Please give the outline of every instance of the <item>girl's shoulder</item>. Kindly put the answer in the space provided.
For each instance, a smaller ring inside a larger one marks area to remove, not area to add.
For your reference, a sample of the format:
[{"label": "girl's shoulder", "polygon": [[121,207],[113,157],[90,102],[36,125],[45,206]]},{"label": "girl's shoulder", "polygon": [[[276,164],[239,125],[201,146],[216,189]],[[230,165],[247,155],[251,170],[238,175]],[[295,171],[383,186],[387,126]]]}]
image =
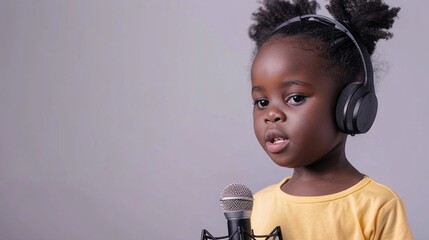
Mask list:
[{"label": "girl's shoulder", "polygon": [[356,191],[356,192],[352,194],[355,195],[362,199],[363,198],[367,198],[373,200],[377,200],[383,202],[389,202],[393,200],[399,200],[400,198],[396,192],[391,188],[367,176],[363,179],[367,179],[367,184],[360,189]]}]

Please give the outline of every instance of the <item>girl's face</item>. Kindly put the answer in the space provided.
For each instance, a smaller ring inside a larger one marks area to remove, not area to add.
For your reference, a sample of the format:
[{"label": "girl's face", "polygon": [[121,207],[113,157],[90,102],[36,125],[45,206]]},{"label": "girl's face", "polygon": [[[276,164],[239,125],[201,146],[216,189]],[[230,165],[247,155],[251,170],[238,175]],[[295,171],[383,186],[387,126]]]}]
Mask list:
[{"label": "girl's face", "polygon": [[334,113],[338,93],[338,89],[333,73],[324,69],[323,60],[315,49],[320,46],[319,42],[297,37],[288,37],[280,39],[273,39],[261,47],[254,60],[251,71],[252,91],[252,97],[255,105],[253,114],[255,134],[262,147],[276,164],[286,167],[295,168],[306,167],[323,159],[327,159],[344,154],[344,148],[340,154],[337,150],[344,146],[346,135],[339,132],[335,124]]}]

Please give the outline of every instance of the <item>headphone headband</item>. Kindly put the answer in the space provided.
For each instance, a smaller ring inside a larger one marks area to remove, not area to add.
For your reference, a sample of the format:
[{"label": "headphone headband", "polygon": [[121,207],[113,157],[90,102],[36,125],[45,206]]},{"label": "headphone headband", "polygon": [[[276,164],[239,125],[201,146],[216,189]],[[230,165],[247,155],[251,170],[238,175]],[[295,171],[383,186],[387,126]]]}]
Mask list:
[{"label": "headphone headband", "polygon": [[316,14],[309,14],[295,17],[288,20],[279,25],[271,34],[271,36],[286,26],[297,22],[312,21],[318,22],[327,26],[330,26],[339,30],[347,35],[352,41],[356,47],[358,51],[362,61],[364,69],[365,77],[363,84],[363,86],[370,88],[371,91],[374,91],[374,87],[373,70],[371,59],[366,47],[359,37],[357,37],[353,30],[345,24],[325,16]]}]

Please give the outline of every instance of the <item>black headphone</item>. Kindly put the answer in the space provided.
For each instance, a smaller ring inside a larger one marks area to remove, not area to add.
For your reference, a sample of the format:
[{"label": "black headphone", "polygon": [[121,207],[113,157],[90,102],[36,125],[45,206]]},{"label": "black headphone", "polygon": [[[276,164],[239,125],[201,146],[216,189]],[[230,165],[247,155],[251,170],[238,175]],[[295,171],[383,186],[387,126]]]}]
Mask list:
[{"label": "black headphone", "polygon": [[292,18],[278,26],[271,34],[272,35],[284,27],[293,23],[308,21],[315,21],[328,26],[331,26],[343,32],[352,40],[359,52],[363,64],[365,75],[364,82],[352,82],[343,89],[338,99],[336,107],[336,122],[339,129],[343,132],[352,135],[363,133],[365,133],[371,128],[376,116],[378,104],[377,98],[375,94],[372,63],[370,56],[364,44],[357,36],[353,35],[352,29],[344,24],[322,15],[310,14]]}]

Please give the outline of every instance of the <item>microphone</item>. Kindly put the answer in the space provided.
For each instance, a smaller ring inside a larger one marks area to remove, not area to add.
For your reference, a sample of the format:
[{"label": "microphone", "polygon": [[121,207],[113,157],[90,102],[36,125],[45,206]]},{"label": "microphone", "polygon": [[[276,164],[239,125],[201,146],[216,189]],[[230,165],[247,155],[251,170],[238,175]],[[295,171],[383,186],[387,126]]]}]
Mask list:
[{"label": "microphone", "polygon": [[234,183],[229,185],[222,191],[220,201],[223,212],[227,220],[228,232],[228,236],[216,237],[211,234],[205,229],[202,230],[201,235],[201,240],[217,240],[221,239],[236,240],[251,240],[262,239],[283,240],[280,226],[275,227],[268,235],[254,235],[251,225],[250,217],[251,217],[253,206],[253,196],[251,191],[245,185]]},{"label": "microphone", "polygon": [[251,227],[251,223],[250,219],[253,207],[253,196],[251,191],[245,186],[241,184],[234,183],[229,185],[222,191],[220,200],[222,209],[225,216],[227,220],[228,231],[228,235],[230,240],[251,240],[253,233]]}]

